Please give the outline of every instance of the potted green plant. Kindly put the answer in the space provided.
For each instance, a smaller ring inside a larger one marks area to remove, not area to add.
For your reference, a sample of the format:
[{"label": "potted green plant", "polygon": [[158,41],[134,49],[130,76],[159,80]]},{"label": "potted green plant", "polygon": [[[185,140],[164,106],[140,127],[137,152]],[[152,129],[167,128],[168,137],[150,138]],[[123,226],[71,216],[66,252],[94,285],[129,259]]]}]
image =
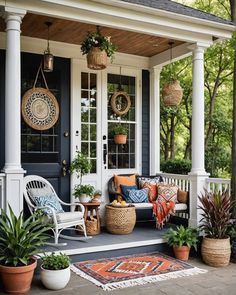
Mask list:
[{"label": "potted green plant", "polygon": [[0,272],[3,284],[7,293],[19,294],[26,293],[30,289],[34,271],[37,264],[37,260],[33,255],[37,254],[40,248],[48,237],[46,232],[49,228],[41,219],[39,214],[32,214],[29,218],[24,220],[22,211],[19,216],[16,216],[9,205],[9,217],[4,210],[1,211],[0,226]]},{"label": "potted green plant", "polygon": [[176,229],[170,228],[163,237],[167,240],[167,245],[173,246],[174,253],[176,258],[182,260],[187,261],[189,257],[189,253],[192,246],[197,251],[198,233],[196,229],[189,228],[185,228],[185,227],[181,225],[176,227]]},{"label": "potted green plant", "polygon": [[99,202],[101,202],[101,198],[102,194],[101,190],[96,190],[93,195],[92,203],[93,202],[101,203]]},{"label": "potted green plant", "polygon": [[198,197],[201,205],[197,208],[201,210],[202,219],[200,221],[200,228],[204,233],[204,235],[201,247],[201,252],[203,260],[206,264],[216,267],[228,265],[230,260],[231,250],[230,239],[227,232],[232,223],[232,215],[231,211],[233,204],[229,195],[227,191],[220,192],[209,192],[205,189],[205,193]]},{"label": "potted green plant", "polygon": [[89,184],[83,185],[80,184],[75,186],[73,195],[77,198],[79,198],[80,202],[85,203],[91,201],[91,197],[93,196],[94,192],[94,188],[93,186]]},{"label": "potted green plant", "polygon": [[70,279],[70,258],[66,254],[60,253],[59,254],[51,253],[50,255],[46,255],[42,257],[41,258],[42,262],[40,276],[41,281],[43,285],[47,288],[51,290],[56,290],[63,289],[68,283]]},{"label": "potted green plant", "polygon": [[114,138],[114,142],[117,144],[126,144],[127,136],[128,132],[128,128],[121,124],[119,124],[115,126],[113,130]]},{"label": "potted green plant", "polygon": [[107,65],[107,57],[110,57],[112,63],[114,56],[114,54],[116,50],[116,46],[114,46],[110,40],[110,37],[104,36],[101,33],[98,27],[96,32],[88,32],[87,36],[83,42],[82,41],[81,47],[82,55],[87,54],[87,62],[88,68],[92,69],[97,70],[105,69]]},{"label": "potted green plant", "polygon": [[82,184],[82,177],[90,172],[92,166],[88,157],[81,152],[79,151],[77,151],[75,157],[71,163],[70,167],[70,171],[71,173],[75,172],[78,179],[79,178],[80,180],[80,184]]}]

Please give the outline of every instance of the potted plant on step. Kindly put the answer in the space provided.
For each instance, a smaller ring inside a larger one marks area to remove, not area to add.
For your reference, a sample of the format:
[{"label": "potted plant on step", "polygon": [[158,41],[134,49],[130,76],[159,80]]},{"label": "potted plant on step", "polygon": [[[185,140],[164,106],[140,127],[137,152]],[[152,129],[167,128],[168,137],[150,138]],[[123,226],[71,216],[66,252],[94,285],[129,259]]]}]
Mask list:
[{"label": "potted plant on step", "polygon": [[66,254],[60,253],[59,254],[51,253],[50,255],[46,255],[42,257],[41,256],[42,262],[40,276],[41,281],[43,285],[47,288],[51,290],[57,290],[65,288],[68,283],[70,279],[70,258]]},{"label": "potted plant on step", "polygon": [[104,36],[103,36],[100,31],[98,26],[96,32],[89,32],[85,40],[82,42],[81,47],[82,55],[87,54],[87,62],[88,68],[95,70],[101,70],[106,68],[107,64],[107,57],[111,57],[111,63],[113,60],[114,54],[116,50],[116,46],[114,46],[110,40],[110,37]]},{"label": "potted plant on step", "polygon": [[18,217],[14,213],[9,205],[9,217],[4,210],[1,211],[0,226],[0,272],[3,284],[7,293],[21,294],[26,293],[30,289],[34,271],[37,264],[37,260],[33,255],[37,254],[40,248],[48,237],[49,236],[45,233],[49,228],[41,219],[39,214],[31,215],[28,219],[24,220],[22,211]]},{"label": "potted plant on step", "polygon": [[117,144],[126,144],[127,137],[128,131],[127,127],[123,126],[125,125],[119,124],[115,126],[113,130],[114,138],[114,142]]},{"label": "potted plant on step", "polygon": [[176,258],[182,260],[187,261],[189,257],[189,253],[192,246],[193,246],[195,250],[197,250],[198,234],[197,230],[195,229],[189,228],[185,228],[185,227],[181,225],[176,227],[176,229],[170,228],[163,237],[167,240],[167,245],[173,246],[174,253]]},{"label": "potted plant on step", "polygon": [[73,195],[77,198],[79,198],[80,202],[85,203],[90,202],[92,197],[94,193],[94,188],[91,184],[83,185],[80,184],[75,186]]},{"label": "potted plant on step", "polygon": [[227,191],[221,192],[209,192],[205,189],[205,193],[198,197],[201,205],[197,208],[201,210],[202,219],[200,221],[200,228],[204,233],[204,235],[201,247],[201,252],[203,261],[207,264],[214,267],[225,266],[229,264],[231,252],[230,237],[226,234],[233,221],[231,211],[233,204],[229,195]]}]

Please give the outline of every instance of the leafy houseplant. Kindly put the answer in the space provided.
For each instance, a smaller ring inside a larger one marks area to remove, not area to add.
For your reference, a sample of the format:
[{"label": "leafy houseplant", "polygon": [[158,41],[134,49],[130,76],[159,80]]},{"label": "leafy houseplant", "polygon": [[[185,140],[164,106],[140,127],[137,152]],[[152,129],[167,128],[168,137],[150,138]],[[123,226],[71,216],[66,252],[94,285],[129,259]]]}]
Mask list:
[{"label": "leafy houseplant", "polygon": [[42,261],[40,277],[43,284],[46,288],[53,290],[58,290],[64,288],[68,283],[70,279],[70,258],[66,254],[60,253],[56,255],[55,253],[51,253],[50,255],[46,255],[40,259],[42,259]]},{"label": "leafy houseplant", "polygon": [[88,184],[87,185],[83,185],[79,184],[81,185],[76,185],[74,189],[74,193],[73,193],[75,197],[79,197],[81,202],[89,202],[91,198],[92,197],[94,192],[94,188],[93,186]]},{"label": "leafy houseplant", "polygon": [[24,293],[28,291],[31,285],[33,274],[37,264],[37,260],[32,256],[38,253],[39,249],[44,243],[48,236],[45,232],[50,228],[42,222],[38,214],[31,215],[28,219],[24,220],[22,211],[19,216],[16,216],[9,205],[9,217],[3,209],[1,213],[0,224],[0,270],[3,283],[7,292],[14,293]]},{"label": "leafy houseplant", "polygon": [[229,236],[227,236],[227,232],[233,221],[231,211],[233,204],[227,191],[221,192],[209,192],[205,189],[205,193],[198,197],[201,205],[197,208],[201,210],[202,219],[200,221],[200,228],[205,234],[202,244],[201,249],[203,261],[208,264],[212,266],[225,266],[229,264],[231,251],[230,240]]},{"label": "leafy houseplant", "polygon": [[85,155],[81,152],[77,151],[76,154],[77,152],[76,156],[71,163],[70,167],[70,171],[71,173],[75,172],[78,178],[80,178],[80,185],[82,182],[82,177],[90,172],[90,171],[92,167],[90,161],[86,155]]},{"label": "leafy houseplant", "polygon": [[123,126],[120,124],[119,124],[115,126],[113,130],[114,138],[115,143],[118,144],[126,144],[127,136],[128,132],[128,128],[124,126]]},{"label": "leafy houseplant", "polygon": [[175,252],[175,257],[182,260],[188,260],[189,256],[190,248],[193,247],[197,251],[198,233],[196,229],[188,228],[186,228],[181,225],[176,227],[176,229],[170,228],[164,236],[164,237],[167,241],[167,245],[173,246],[174,254]]},{"label": "leafy houseplant", "polygon": [[104,36],[101,33],[98,27],[96,32],[89,32],[87,35],[86,39],[82,42],[81,47],[82,55],[87,54],[87,58],[88,66],[89,68],[99,70],[97,69],[102,69],[106,68],[107,62],[107,57],[110,57],[112,63],[114,56],[114,54],[116,50],[116,46],[114,46],[110,40],[110,37]]}]

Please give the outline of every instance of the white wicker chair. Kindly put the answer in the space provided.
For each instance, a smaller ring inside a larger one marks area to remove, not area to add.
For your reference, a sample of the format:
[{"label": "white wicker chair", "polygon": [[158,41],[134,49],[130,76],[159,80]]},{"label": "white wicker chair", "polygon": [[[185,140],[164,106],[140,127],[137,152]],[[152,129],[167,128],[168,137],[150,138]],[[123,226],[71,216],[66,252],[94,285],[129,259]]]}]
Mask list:
[{"label": "white wicker chair", "polygon": [[[24,177],[23,194],[31,214],[36,211],[40,209],[47,209],[51,213],[47,216],[52,224],[52,229],[54,236],[54,243],[46,243],[52,245],[65,245],[68,243],[58,243],[59,236],[62,238],[72,240],[83,240],[89,238],[86,233],[86,229],[84,219],[84,206],[79,203],[66,203],[61,200],[57,195],[52,185],[45,179],[39,176],[34,175],[31,175]],[[54,195],[61,205],[73,207],[78,206],[80,211],[56,213],[54,209],[49,206],[44,206],[42,207],[36,206],[33,200],[33,190],[36,191],[35,189],[45,189],[49,192]],[[84,233],[84,237],[77,237],[65,235],[62,235],[61,232],[66,229],[73,230],[81,231]]]}]

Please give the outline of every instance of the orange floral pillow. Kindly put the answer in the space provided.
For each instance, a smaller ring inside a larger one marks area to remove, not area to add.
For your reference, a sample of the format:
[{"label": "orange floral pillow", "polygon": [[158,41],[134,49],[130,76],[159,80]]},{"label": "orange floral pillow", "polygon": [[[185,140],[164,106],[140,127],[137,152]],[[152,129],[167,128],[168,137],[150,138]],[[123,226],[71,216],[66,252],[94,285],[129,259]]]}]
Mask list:
[{"label": "orange floral pillow", "polygon": [[143,188],[148,188],[148,196],[149,202],[152,202],[156,200],[157,198],[157,185],[149,182],[146,182],[143,184]]},{"label": "orange floral pillow", "polygon": [[116,192],[121,193],[121,185],[129,186],[133,186],[136,185],[136,175],[134,174],[135,175],[126,176],[122,176],[114,175],[114,179],[115,187]]}]

